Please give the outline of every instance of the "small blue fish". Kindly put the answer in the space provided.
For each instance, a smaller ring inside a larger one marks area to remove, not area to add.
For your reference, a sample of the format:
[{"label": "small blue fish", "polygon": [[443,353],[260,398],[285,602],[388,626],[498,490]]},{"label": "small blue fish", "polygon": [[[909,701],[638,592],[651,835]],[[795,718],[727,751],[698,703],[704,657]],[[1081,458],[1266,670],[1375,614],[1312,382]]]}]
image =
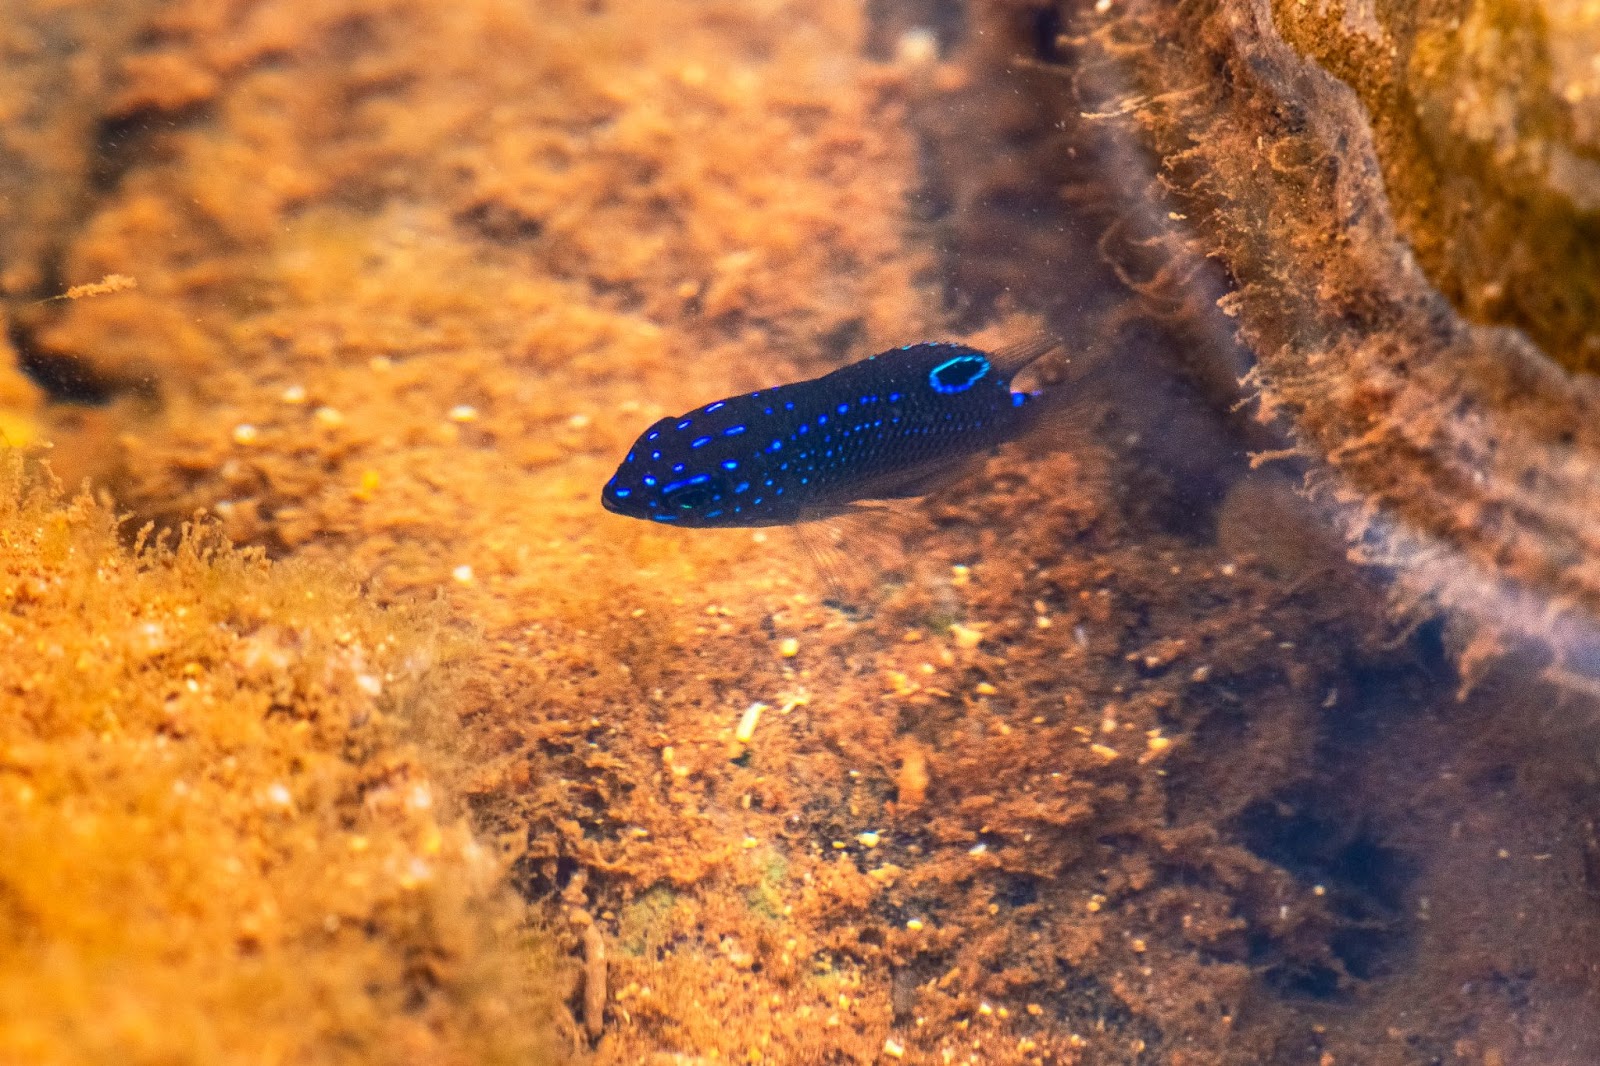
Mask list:
[{"label": "small blue fish", "polygon": [[685,527],[752,527],[788,524],[842,514],[859,501],[918,496],[960,470],[965,460],[1019,435],[1034,421],[1034,394],[1010,391],[1013,376],[1056,345],[1042,339],[992,353],[955,343],[919,343],[881,353],[816,378],[717,401],[678,417],[662,419],[641,435],[602,492],[603,506],[614,513]]}]

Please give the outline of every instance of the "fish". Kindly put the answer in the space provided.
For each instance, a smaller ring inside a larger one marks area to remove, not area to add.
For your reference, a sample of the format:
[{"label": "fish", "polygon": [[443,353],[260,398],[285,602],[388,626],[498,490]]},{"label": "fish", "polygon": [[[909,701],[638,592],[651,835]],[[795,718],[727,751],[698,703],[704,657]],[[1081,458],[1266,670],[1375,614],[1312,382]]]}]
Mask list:
[{"label": "fish", "polygon": [[817,377],[718,400],[683,414],[658,420],[639,436],[600,493],[606,511],[676,527],[727,528],[788,525],[835,517],[880,501],[922,496],[962,471],[967,461],[1027,432],[1037,419],[1039,393],[1012,390],[1014,376],[1058,345],[1053,339],[1038,338],[991,352],[955,342],[922,342],[884,351]]}]

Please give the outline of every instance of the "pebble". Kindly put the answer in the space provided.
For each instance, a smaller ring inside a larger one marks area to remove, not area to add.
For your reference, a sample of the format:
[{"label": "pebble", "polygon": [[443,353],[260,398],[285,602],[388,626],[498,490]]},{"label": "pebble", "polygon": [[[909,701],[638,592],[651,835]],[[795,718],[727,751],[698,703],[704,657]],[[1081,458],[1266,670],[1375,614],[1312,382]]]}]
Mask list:
[{"label": "pebble", "polygon": [[604,936],[591,919],[583,926],[582,939],[584,954],[583,1006],[583,1019],[584,1027],[591,1039],[598,1039],[604,1031],[604,1016],[607,993],[607,957]]},{"label": "pebble", "polygon": [[954,623],[949,626],[949,631],[956,644],[960,648],[969,650],[977,647],[984,640],[984,635],[981,630],[971,627],[964,626],[958,623]]},{"label": "pebble", "polygon": [[735,732],[735,739],[741,744],[749,744],[751,740],[762,713],[767,709],[767,705],[760,702],[751,704],[743,713],[737,725]]}]

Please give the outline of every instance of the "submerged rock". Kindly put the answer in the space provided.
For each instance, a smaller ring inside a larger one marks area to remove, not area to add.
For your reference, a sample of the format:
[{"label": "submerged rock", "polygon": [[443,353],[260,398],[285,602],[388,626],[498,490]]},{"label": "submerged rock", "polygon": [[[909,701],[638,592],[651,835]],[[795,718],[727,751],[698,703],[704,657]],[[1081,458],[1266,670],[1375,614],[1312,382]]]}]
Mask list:
[{"label": "submerged rock", "polygon": [[1278,420],[1311,463],[1311,484],[1338,502],[1356,553],[1397,573],[1402,598],[1441,604],[1460,620],[1466,668],[1512,646],[1526,647],[1569,690],[1590,691],[1600,679],[1600,529],[1600,385],[1578,371],[1589,365],[1594,284],[1590,170],[1589,59],[1582,14],[1545,4],[1543,19],[1481,4],[1401,21],[1371,7],[1215,1],[1177,5],[1135,2],[1036,10],[1060,31],[1046,52],[1085,114],[1071,120],[1120,124],[1151,151],[1150,180],[1120,207],[1191,276],[1202,276],[1205,258],[1222,264],[1228,290],[1220,302],[1255,360],[1246,382],[1265,420]]}]

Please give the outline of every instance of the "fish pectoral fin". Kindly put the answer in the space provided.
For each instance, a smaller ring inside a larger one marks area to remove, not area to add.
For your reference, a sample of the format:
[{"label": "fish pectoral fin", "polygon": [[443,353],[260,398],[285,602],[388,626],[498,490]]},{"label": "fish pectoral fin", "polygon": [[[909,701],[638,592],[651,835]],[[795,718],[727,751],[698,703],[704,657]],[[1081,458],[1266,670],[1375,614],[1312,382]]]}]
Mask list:
[{"label": "fish pectoral fin", "polygon": [[895,560],[901,553],[899,544],[863,534],[863,528],[869,524],[859,520],[860,511],[846,509],[825,520],[793,525],[790,529],[826,590],[824,603],[856,616],[868,615],[886,587],[894,583]]},{"label": "fish pectoral fin", "polygon": [[833,509],[827,517],[789,527],[826,590],[826,602],[860,618],[870,614],[884,595],[902,586],[916,562],[908,556],[907,546],[920,522],[914,508],[890,501],[859,501]]}]

